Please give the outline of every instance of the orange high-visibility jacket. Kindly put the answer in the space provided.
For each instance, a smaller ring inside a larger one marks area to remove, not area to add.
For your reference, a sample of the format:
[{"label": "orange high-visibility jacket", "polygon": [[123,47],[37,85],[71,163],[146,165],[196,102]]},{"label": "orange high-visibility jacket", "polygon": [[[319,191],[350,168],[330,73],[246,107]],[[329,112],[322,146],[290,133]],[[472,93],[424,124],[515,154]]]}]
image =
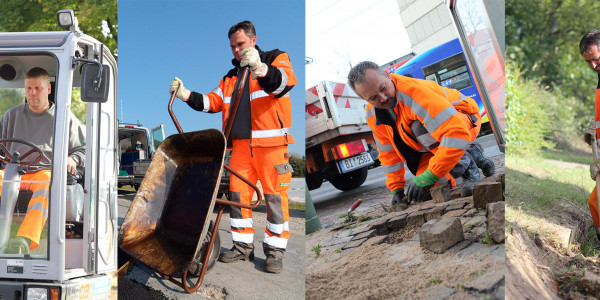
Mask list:
[{"label": "orange high-visibility jacket", "polygon": [[429,161],[428,169],[438,177],[444,176],[454,167],[466,150],[472,140],[467,126],[458,114],[463,113],[479,117],[479,108],[474,100],[463,95],[459,91],[439,86],[435,82],[411,78],[395,74],[389,74],[396,88],[397,103],[393,110],[397,117],[395,123],[387,110],[374,108],[371,104],[367,105],[367,120],[376,140],[380,161],[386,169],[387,180],[386,185],[391,191],[403,188],[405,184],[404,173],[406,164],[411,172],[415,175],[422,153],[427,151],[411,131],[410,125],[414,120],[422,123],[432,137],[439,142],[439,146],[430,151],[436,155]]},{"label": "orange high-visibility jacket", "polygon": [[[234,125],[237,129],[248,128],[251,135],[253,147],[267,147],[285,145],[294,143],[290,130],[292,119],[289,92],[297,81],[287,53],[277,49],[270,51],[262,51],[256,45],[261,61],[269,67],[265,77],[254,79],[248,78],[249,83],[247,92],[249,99],[243,97],[242,101],[250,101],[250,120],[239,121],[247,112],[243,112],[244,103],[240,104]],[[239,62],[233,58],[232,62],[235,68],[231,69],[221,80],[217,88],[207,94],[192,92],[187,102],[189,106],[196,110],[210,113],[223,112],[223,131],[229,115],[229,109],[238,76]],[[231,131],[235,132],[236,128]]]}]

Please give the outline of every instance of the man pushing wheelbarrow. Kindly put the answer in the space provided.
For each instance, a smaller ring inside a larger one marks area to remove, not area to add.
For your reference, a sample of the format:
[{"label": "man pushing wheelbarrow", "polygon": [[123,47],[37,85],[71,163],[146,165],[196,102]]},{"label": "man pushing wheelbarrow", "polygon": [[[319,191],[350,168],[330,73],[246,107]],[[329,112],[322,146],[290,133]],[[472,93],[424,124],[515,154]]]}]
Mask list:
[{"label": "man pushing wheelbarrow", "polygon": [[[185,88],[182,81],[176,77],[171,84],[170,92],[196,110],[210,113],[223,112],[223,129],[227,128],[227,124],[231,123],[231,130],[225,132],[227,147],[232,149],[230,164],[231,168],[254,184],[260,179],[267,206],[267,220],[263,243],[263,250],[266,256],[264,271],[275,273],[280,273],[284,267],[282,262],[289,237],[288,191],[292,175],[292,168],[289,163],[288,144],[295,143],[290,132],[291,120],[291,103],[289,92],[297,82],[287,53],[279,50],[263,51],[256,45],[257,38],[254,26],[250,21],[243,21],[230,28],[228,35],[233,56],[232,63],[234,67],[228,71],[214,90],[206,94],[191,92]],[[232,249],[221,254],[220,260],[226,263],[254,259],[252,210],[240,207],[232,206],[230,212],[231,229],[233,244]],[[236,176],[231,176],[229,200],[244,204],[251,204],[253,189]],[[251,78],[240,84],[244,67],[250,68]],[[237,93],[242,93],[237,109],[231,105]]]}]

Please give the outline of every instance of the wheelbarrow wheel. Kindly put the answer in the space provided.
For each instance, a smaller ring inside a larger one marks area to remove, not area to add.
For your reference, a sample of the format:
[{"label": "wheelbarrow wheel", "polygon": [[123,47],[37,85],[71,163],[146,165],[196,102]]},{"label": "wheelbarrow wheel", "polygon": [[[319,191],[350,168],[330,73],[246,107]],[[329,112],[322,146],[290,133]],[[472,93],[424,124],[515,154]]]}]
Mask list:
[{"label": "wheelbarrow wheel", "polygon": [[[188,269],[188,274],[195,276],[199,276],[202,268],[202,263],[203,259],[202,254],[209,243],[211,238],[215,222],[211,221],[206,235],[204,239],[203,245],[194,258]],[[213,247],[211,251],[207,268],[207,272],[214,266],[217,259],[220,253],[220,236],[217,230],[217,233]]]}]

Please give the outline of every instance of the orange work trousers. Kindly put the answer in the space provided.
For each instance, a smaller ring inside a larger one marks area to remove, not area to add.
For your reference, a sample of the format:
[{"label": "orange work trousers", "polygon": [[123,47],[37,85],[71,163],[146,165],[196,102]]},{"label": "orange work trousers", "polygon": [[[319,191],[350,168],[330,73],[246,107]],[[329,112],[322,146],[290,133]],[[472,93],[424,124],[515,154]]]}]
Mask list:
[{"label": "orange work trousers", "polygon": [[588,200],[588,204],[593,221],[594,225],[596,228],[600,228],[599,212],[598,207],[597,193],[597,189],[595,186]]},{"label": "orange work trousers", "polygon": [[[260,180],[267,206],[267,217],[264,242],[268,247],[285,249],[289,238],[289,220],[288,197],[287,191],[290,185],[292,174],[292,168],[289,162],[287,146],[263,147],[257,147],[251,148],[250,139],[233,140],[233,147],[230,162],[230,167],[255,184]],[[231,229],[233,241],[252,244],[254,233],[252,215],[252,210],[232,206],[230,212]],[[245,204],[250,204],[255,190],[232,174],[230,174],[230,194],[231,200]]]},{"label": "orange work trousers", "polygon": [[[50,170],[41,170],[34,173],[28,173],[21,176],[22,184],[21,182],[19,190],[29,190],[33,192],[33,195],[29,202],[27,212],[23,221],[20,226],[16,236],[23,237],[31,240],[30,246],[30,250],[33,250],[39,247],[40,236],[48,216],[48,194],[51,175]],[[2,185],[1,181],[4,177],[4,170],[0,170],[0,190]],[[33,182],[26,182],[28,181],[35,181]]]}]

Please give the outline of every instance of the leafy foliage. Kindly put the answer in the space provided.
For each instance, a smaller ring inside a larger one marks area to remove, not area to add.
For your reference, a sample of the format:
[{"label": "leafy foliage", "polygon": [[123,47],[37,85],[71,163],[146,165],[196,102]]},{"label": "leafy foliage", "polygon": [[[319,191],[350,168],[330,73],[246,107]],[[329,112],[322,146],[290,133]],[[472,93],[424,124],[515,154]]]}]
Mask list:
[{"label": "leafy foliage", "polygon": [[305,175],[305,158],[303,155],[302,157],[296,153],[292,153],[290,156],[289,161],[293,168],[293,177],[304,177]]},{"label": "leafy foliage", "polygon": [[3,115],[5,111],[14,106],[19,105],[24,103],[25,98],[23,89],[0,89],[0,117]]},{"label": "leafy foliage", "polygon": [[[579,42],[585,33],[594,28],[598,29],[597,18],[597,13],[600,9],[600,1],[592,0],[532,0],[528,1],[516,0],[507,0],[505,7],[507,59],[518,62],[523,79],[538,81],[543,88],[556,94],[553,99],[556,103],[554,107],[573,111],[568,112],[572,116],[574,123],[561,122],[575,132],[581,133],[587,124],[587,120],[593,116],[593,100],[596,82],[594,74],[584,61],[579,52]],[[536,95],[537,100],[542,100],[542,95]],[[510,85],[507,81],[507,93]],[[519,109],[514,105],[512,109]]]},{"label": "leafy foliage", "polygon": [[[85,33],[95,38],[110,48],[115,58],[117,55],[117,43],[118,39],[117,28],[117,0],[111,0],[39,0],[2,0],[2,14],[0,14],[0,31],[5,32],[50,31],[64,31],[57,25],[56,12],[63,9],[72,9],[78,19],[80,29]],[[103,34],[103,27],[106,31]]]}]

